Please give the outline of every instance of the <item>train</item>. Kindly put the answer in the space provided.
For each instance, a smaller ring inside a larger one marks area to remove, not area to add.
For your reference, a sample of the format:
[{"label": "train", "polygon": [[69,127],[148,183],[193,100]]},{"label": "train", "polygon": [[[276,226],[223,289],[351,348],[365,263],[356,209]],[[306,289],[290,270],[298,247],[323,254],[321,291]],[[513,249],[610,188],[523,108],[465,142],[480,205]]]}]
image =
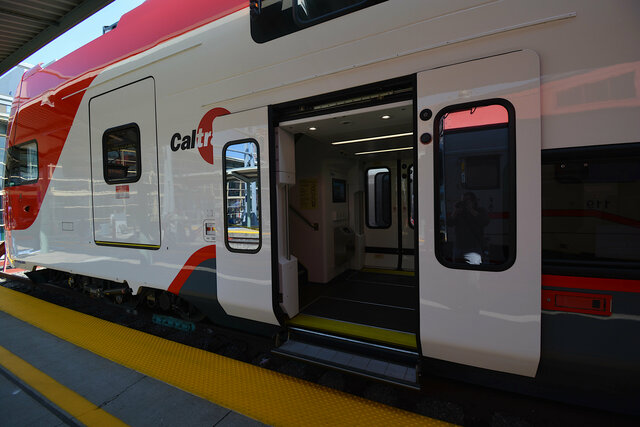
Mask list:
[{"label": "train", "polygon": [[128,298],[196,320],[206,317],[219,325],[274,337],[274,353],[418,389],[425,375],[434,374],[549,397],[598,405],[614,392],[613,409],[633,409],[640,394],[640,55],[640,6],[633,0],[570,0],[547,2],[472,0],[218,0],[148,0],[123,16],[112,30],[57,61],[25,72],[11,110],[3,193],[7,256],[12,264],[48,281],[57,281],[120,302]]}]

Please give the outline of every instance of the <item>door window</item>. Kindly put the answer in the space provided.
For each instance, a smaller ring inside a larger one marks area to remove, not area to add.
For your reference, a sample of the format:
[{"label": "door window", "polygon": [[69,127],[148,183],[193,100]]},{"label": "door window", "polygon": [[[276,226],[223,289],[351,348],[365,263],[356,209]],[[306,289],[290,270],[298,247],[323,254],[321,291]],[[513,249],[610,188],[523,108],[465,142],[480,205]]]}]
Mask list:
[{"label": "door window", "polygon": [[436,215],[436,229],[440,232],[436,242],[436,254],[442,264],[451,268],[491,270],[504,270],[510,267],[515,259],[515,139],[513,106],[506,101],[498,100],[467,105],[448,107],[441,111],[436,118],[436,128],[437,142],[434,148],[436,163],[435,173]]},{"label": "door window", "polygon": [[243,252],[258,252],[261,244],[260,210],[259,150],[255,140],[233,141],[225,146],[223,152],[224,187],[226,244],[230,251]]},{"label": "door window", "polygon": [[391,226],[392,219],[391,216],[391,177],[390,170],[385,167],[367,169],[366,179],[367,181],[367,226],[370,228],[387,228]]},{"label": "door window", "polygon": [[140,179],[141,173],[140,144],[140,131],[137,124],[133,123],[106,130],[103,135],[103,154],[104,178],[107,184],[132,183],[136,182]]}]

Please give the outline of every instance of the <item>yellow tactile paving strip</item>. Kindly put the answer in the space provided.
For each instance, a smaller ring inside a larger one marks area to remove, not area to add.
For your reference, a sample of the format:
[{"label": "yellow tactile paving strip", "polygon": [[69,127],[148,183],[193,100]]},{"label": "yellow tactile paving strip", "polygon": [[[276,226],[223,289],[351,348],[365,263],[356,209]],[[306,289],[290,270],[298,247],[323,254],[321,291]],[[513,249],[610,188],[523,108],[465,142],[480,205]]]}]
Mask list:
[{"label": "yellow tactile paving strip", "polygon": [[91,351],[101,356],[225,407],[270,425],[283,426],[312,426],[349,425],[353,426],[426,425],[440,426],[448,424],[301,380],[157,337],[51,304],[0,286],[0,310],[67,341]]},{"label": "yellow tactile paving strip", "polygon": [[62,409],[82,423],[89,426],[127,426],[122,421],[103,410],[80,395],[64,386],[55,380],[4,348],[0,345],[0,364],[16,376],[39,392],[44,397]]}]

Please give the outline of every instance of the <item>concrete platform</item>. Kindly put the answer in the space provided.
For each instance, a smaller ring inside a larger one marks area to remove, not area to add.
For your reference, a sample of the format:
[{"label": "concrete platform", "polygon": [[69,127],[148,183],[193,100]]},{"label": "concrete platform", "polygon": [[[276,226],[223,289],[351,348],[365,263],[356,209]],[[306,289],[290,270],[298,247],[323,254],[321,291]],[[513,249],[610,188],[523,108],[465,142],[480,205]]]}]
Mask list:
[{"label": "concrete platform", "polygon": [[[186,426],[259,426],[263,424],[150,377],[105,359],[91,352],[69,343],[0,311],[0,346],[59,383],[58,395],[64,387],[78,394],[96,407],[126,424],[137,426],[147,425]],[[49,425],[49,426],[84,424],[83,414],[76,412],[73,406],[57,405],[45,397],[39,389],[43,383],[30,384],[16,375],[0,363],[0,411],[3,426]]]},{"label": "concrete platform", "polygon": [[257,425],[307,426],[346,425],[378,426],[399,425],[449,425],[443,422],[382,404],[158,337],[55,305],[16,291],[0,286],[0,376],[0,414],[9,414],[2,419],[3,425],[174,425],[252,426]]}]

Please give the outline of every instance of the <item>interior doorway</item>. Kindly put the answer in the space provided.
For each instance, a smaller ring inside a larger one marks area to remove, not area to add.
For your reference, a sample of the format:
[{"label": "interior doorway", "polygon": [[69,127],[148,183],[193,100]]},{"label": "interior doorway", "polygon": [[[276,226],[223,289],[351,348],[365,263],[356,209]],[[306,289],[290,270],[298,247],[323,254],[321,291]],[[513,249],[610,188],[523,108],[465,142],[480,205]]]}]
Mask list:
[{"label": "interior doorway", "polygon": [[299,286],[300,314],[290,320],[292,324],[389,345],[410,348],[416,348],[418,292],[415,274],[414,191],[414,111],[411,99],[281,122],[278,131],[292,134],[295,141],[296,184],[289,188],[289,244],[300,265]]}]

